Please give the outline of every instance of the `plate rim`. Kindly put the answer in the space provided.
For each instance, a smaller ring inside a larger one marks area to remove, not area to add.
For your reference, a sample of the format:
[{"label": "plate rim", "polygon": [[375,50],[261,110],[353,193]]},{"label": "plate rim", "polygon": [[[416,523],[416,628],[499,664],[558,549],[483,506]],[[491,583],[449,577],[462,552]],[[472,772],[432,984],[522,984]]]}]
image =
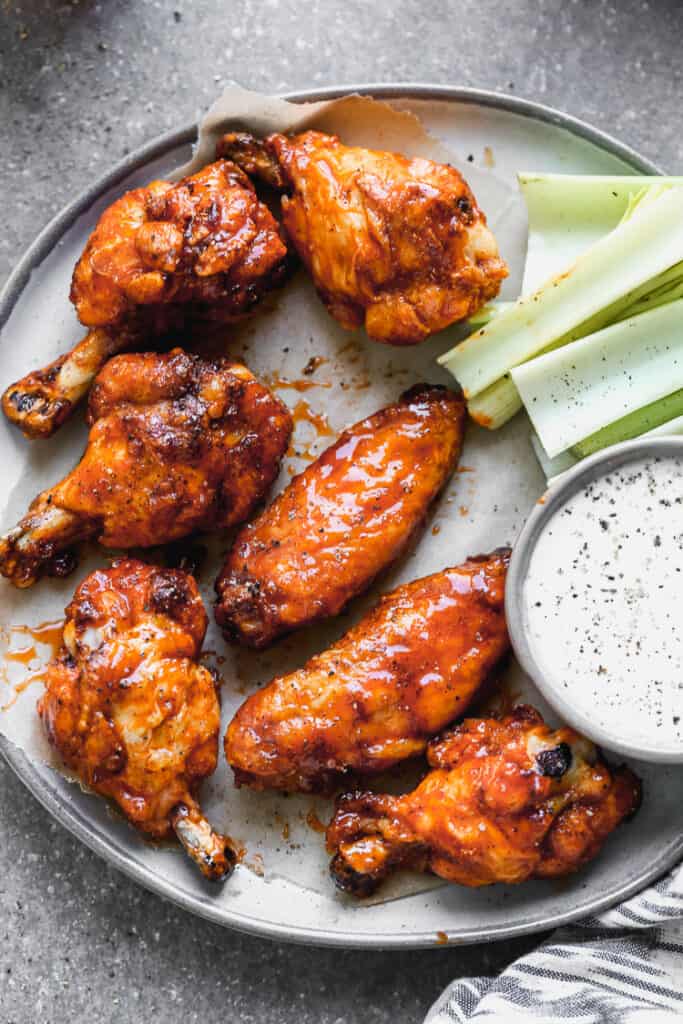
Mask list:
[{"label": "plate rim", "polygon": [[[203,919],[259,937],[321,947],[386,949],[445,948],[435,942],[435,931],[406,934],[394,931],[361,936],[350,930],[332,932],[307,926],[292,926],[264,921],[196,897],[120,851],[110,838],[103,838],[64,796],[45,789],[40,774],[27,755],[0,732],[0,753],[14,773],[46,810],[77,839],[138,884]],[[637,173],[663,174],[655,163],[600,129],[550,106],[502,92],[474,88],[419,82],[399,83],[354,83],[280,93],[281,98],[296,102],[312,102],[360,93],[382,100],[399,99],[440,100],[494,108],[553,125],[583,139],[621,159]],[[173,148],[194,141],[197,131],[196,121],[164,133],[125,156],[113,168],[84,189],[49,222],[27,248],[0,293],[0,332],[4,327],[33,270],[43,261],[63,234],[98,197],[128,175]],[[652,862],[648,870],[603,898],[576,905],[561,915],[554,914],[496,929],[495,934],[485,927],[452,934],[445,928],[449,946],[510,939],[549,930],[606,910],[637,892],[671,868],[683,852],[683,834],[679,840]]]}]

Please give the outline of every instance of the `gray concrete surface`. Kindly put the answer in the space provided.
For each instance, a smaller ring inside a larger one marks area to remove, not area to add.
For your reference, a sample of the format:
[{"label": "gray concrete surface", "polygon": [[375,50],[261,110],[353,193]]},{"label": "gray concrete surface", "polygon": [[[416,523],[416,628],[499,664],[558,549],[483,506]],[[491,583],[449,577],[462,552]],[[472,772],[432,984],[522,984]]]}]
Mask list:
[{"label": "gray concrete surface", "polygon": [[[0,282],[41,227],[82,187],[149,138],[196,116],[227,80],[270,91],[363,80],[418,80],[493,88],[554,104],[615,134],[673,172],[683,169],[680,107],[683,6],[674,0],[652,0],[648,3],[551,0],[547,2],[396,0],[387,4],[326,0],[238,0],[72,0],[68,3],[4,0],[0,4],[0,156],[3,228],[0,234]],[[162,1020],[170,1024],[209,1021],[315,1024],[379,1024],[417,1021],[450,977],[495,972],[530,946],[527,940],[475,948],[395,954],[309,950],[257,940],[209,926],[145,892],[109,868],[52,821],[4,765],[0,763],[0,1024],[75,1024]]]}]

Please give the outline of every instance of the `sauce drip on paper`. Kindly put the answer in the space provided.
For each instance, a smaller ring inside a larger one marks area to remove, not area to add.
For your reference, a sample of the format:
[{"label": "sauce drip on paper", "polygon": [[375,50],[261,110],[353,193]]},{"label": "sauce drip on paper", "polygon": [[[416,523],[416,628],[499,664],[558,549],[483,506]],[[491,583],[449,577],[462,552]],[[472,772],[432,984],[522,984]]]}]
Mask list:
[{"label": "sauce drip on paper", "polygon": [[307,378],[292,379],[274,374],[268,376],[267,380],[270,387],[274,390],[282,390],[291,389],[301,393],[317,387],[326,388],[333,387],[330,381],[320,381]]},{"label": "sauce drip on paper", "polygon": [[[314,455],[310,448],[320,437],[333,437],[334,433],[325,415],[314,411],[305,399],[300,399],[291,411],[294,424],[294,435],[287,455],[312,459]],[[312,427],[315,432],[315,438],[309,441],[301,440],[296,437],[297,427],[302,423]]]},{"label": "sauce drip on paper", "polygon": [[292,415],[295,427],[302,422],[310,424],[315,429],[318,436],[333,436],[333,431],[326,417],[323,413],[316,413],[305,400],[301,399],[297,403],[292,411]]},{"label": "sauce drip on paper", "polygon": [[[0,680],[8,685],[13,691],[9,700],[0,705],[0,710],[5,711],[12,707],[18,698],[32,683],[44,680],[48,662],[56,655],[61,645],[64,619],[47,621],[34,626],[17,624],[8,626],[3,632],[7,643],[7,648],[2,656],[5,664],[0,667]],[[15,682],[11,682],[8,675],[8,665],[19,664],[27,669],[27,675]],[[12,646],[13,642],[20,641],[25,638],[29,641],[20,646]],[[45,647],[49,650],[44,654],[38,647]]]},{"label": "sauce drip on paper", "polygon": [[326,826],[320,819],[317,814],[315,808],[311,808],[306,815],[306,821],[309,827],[314,831],[318,833],[322,833],[326,832]]}]

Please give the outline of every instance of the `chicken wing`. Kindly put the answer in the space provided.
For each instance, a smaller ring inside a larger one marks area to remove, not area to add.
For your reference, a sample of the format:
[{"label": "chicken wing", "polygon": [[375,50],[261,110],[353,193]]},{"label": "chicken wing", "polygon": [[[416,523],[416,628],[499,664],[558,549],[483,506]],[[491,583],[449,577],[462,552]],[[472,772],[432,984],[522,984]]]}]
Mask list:
[{"label": "chicken wing", "polygon": [[0,572],[20,588],[30,585],[43,574],[63,574],[74,564],[66,553],[76,541],[95,536],[107,547],[146,547],[174,541],[196,530],[226,529],[246,519],[274,481],[291,434],[292,422],[288,409],[243,366],[222,360],[209,362],[176,349],[166,354],[131,354],[114,357],[99,374],[90,396],[88,418],[91,428],[87,448],[81,461],[63,481],[36,497],[22,521],[0,541]]},{"label": "chicken wing", "polygon": [[312,791],[329,790],[346,772],[376,773],[423,752],[429,739],[463,713],[509,647],[503,604],[509,550],[500,550],[490,555],[472,558],[462,565],[404,585],[383,598],[375,609],[332,647],[311,659],[302,669],[276,679],[245,701],[231,722],[225,738],[226,757],[234,771],[236,784],[255,788]]},{"label": "chicken wing", "polygon": [[364,325],[370,338],[396,345],[417,344],[431,334],[474,314],[484,303],[496,296],[507,270],[486,220],[466,182],[453,167],[418,158],[408,159],[399,154],[343,145],[336,136],[309,131],[291,138],[277,133],[260,142],[243,132],[225,135],[216,151],[287,194],[282,199],[283,224],[330,314],[345,328],[353,329]]},{"label": "chicken wing", "polygon": [[640,806],[640,782],[626,767],[610,770],[591,743],[568,728],[551,731],[535,708],[519,706],[505,719],[470,719],[428,748],[428,759],[434,769],[412,793],[398,797],[361,791],[342,796],[327,832],[327,848],[334,856],[330,870],[338,886],[358,896],[369,896],[389,873],[403,867],[434,873],[451,882],[467,886],[520,882],[534,878],[553,878],[574,872],[596,856],[610,833]]},{"label": "chicken wing", "polygon": [[216,679],[198,660],[208,620],[193,577],[179,570],[163,570],[126,558],[88,576],[79,586],[66,612],[62,649],[46,670],[46,691],[37,706],[50,740],[64,761],[90,789],[115,800],[127,818],[141,831],[158,840],[175,834],[207,879],[224,879],[231,871],[237,855],[229,839],[214,832],[194,797],[198,784],[216,769],[220,715]]},{"label": "chicken wing", "polygon": [[350,599],[365,590],[375,577],[404,551],[424,523],[428,508],[454,469],[461,451],[466,415],[463,397],[441,387],[422,385],[407,391],[397,402],[348,429],[278,497],[272,505],[239,533],[216,584],[219,599],[215,616],[227,637],[255,647],[264,647],[284,633],[338,613]]},{"label": "chicken wing", "polygon": [[70,296],[82,324],[91,330],[71,352],[6,388],[1,404],[6,416],[31,437],[48,437],[66,420],[108,357],[117,352],[164,332],[207,318],[230,322],[250,312],[263,293],[281,281],[287,268],[287,250],[274,217],[258,198],[247,176],[234,164],[222,160],[175,184],[160,180],[127,193],[104,211],[75,269]]}]

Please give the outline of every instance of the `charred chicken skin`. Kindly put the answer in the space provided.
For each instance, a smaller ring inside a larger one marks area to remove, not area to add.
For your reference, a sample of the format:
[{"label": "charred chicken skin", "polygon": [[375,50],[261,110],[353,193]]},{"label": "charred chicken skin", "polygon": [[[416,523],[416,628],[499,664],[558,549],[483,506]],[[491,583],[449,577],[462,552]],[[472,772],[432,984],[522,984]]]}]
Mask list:
[{"label": "charred chicken skin", "polygon": [[198,784],[216,769],[220,715],[215,676],[197,663],[208,620],[193,577],[179,570],[163,570],[126,558],[85,578],[67,608],[62,649],[46,670],[46,691],[37,706],[50,740],[64,761],[94,791],[115,801],[131,823],[149,836],[159,840],[175,834],[207,879],[223,879],[231,872],[237,856],[229,840],[213,831],[194,797]]},{"label": "charred chicken skin", "polygon": [[503,604],[509,550],[499,550],[490,555],[473,558],[461,565],[399,587],[383,598],[373,611],[329,649],[311,659],[302,669],[278,678],[246,700],[229,724],[224,749],[238,785],[246,784],[256,789],[327,791],[347,773],[378,773],[423,752],[429,739],[465,712],[509,647]]},{"label": "charred chicken skin", "polygon": [[274,481],[291,434],[292,422],[288,409],[243,366],[222,360],[211,363],[177,349],[165,354],[128,354],[113,358],[98,375],[89,399],[88,420],[91,427],[86,453],[73,471],[58,484],[36,497],[22,521],[0,541],[0,572],[20,588],[30,585],[43,574],[63,575],[74,564],[69,551],[75,542],[93,536],[106,546],[125,548],[154,546],[182,538],[195,530],[226,529],[246,519]]},{"label": "charred chicken skin", "polygon": [[405,393],[398,401],[343,432],[339,439],[287,487],[269,508],[240,531],[216,585],[219,598],[215,617],[229,638],[254,647],[264,647],[284,633],[338,613],[350,599],[365,590],[375,577],[402,553],[422,527],[430,505],[455,468],[461,451],[466,415],[463,397],[441,387],[420,385]]},{"label": "charred chicken skin", "polygon": [[399,797],[361,791],[342,796],[327,832],[327,847],[333,858],[330,871],[339,887],[358,896],[369,896],[386,876],[400,868],[431,872],[451,882],[473,887],[496,883],[518,883],[530,879],[554,878],[572,873],[594,858],[617,825],[637,810],[640,800],[640,782],[626,767],[610,770],[591,743],[568,728],[551,731],[535,708],[520,706],[504,719],[470,719],[428,748],[428,760],[433,769],[413,792]]},{"label": "charred chicken skin", "polygon": [[507,270],[486,220],[466,182],[453,167],[418,158],[408,159],[399,154],[346,146],[335,136],[311,131],[292,137],[274,133],[261,142],[241,132],[225,135],[218,145],[218,154],[236,162],[251,174],[286,193],[281,201],[284,227],[331,315],[345,328],[354,329],[364,325],[369,336],[377,341],[398,345],[417,344],[431,334],[474,314],[484,303],[496,296]]},{"label": "charred chicken skin", "polygon": [[286,270],[287,250],[274,217],[258,198],[247,176],[236,165],[220,160],[176,184],[160,180],[125,194],[103,213],[75,269],[70,296],[82,325],[91,329],[74,350],[7,388],[1,401],[5,415],[31,437],[48,437],[66,420],[106,360],[115,353],[157,335],[206,318],[230,322],[250,312],[262,294],[281,281]]}]

